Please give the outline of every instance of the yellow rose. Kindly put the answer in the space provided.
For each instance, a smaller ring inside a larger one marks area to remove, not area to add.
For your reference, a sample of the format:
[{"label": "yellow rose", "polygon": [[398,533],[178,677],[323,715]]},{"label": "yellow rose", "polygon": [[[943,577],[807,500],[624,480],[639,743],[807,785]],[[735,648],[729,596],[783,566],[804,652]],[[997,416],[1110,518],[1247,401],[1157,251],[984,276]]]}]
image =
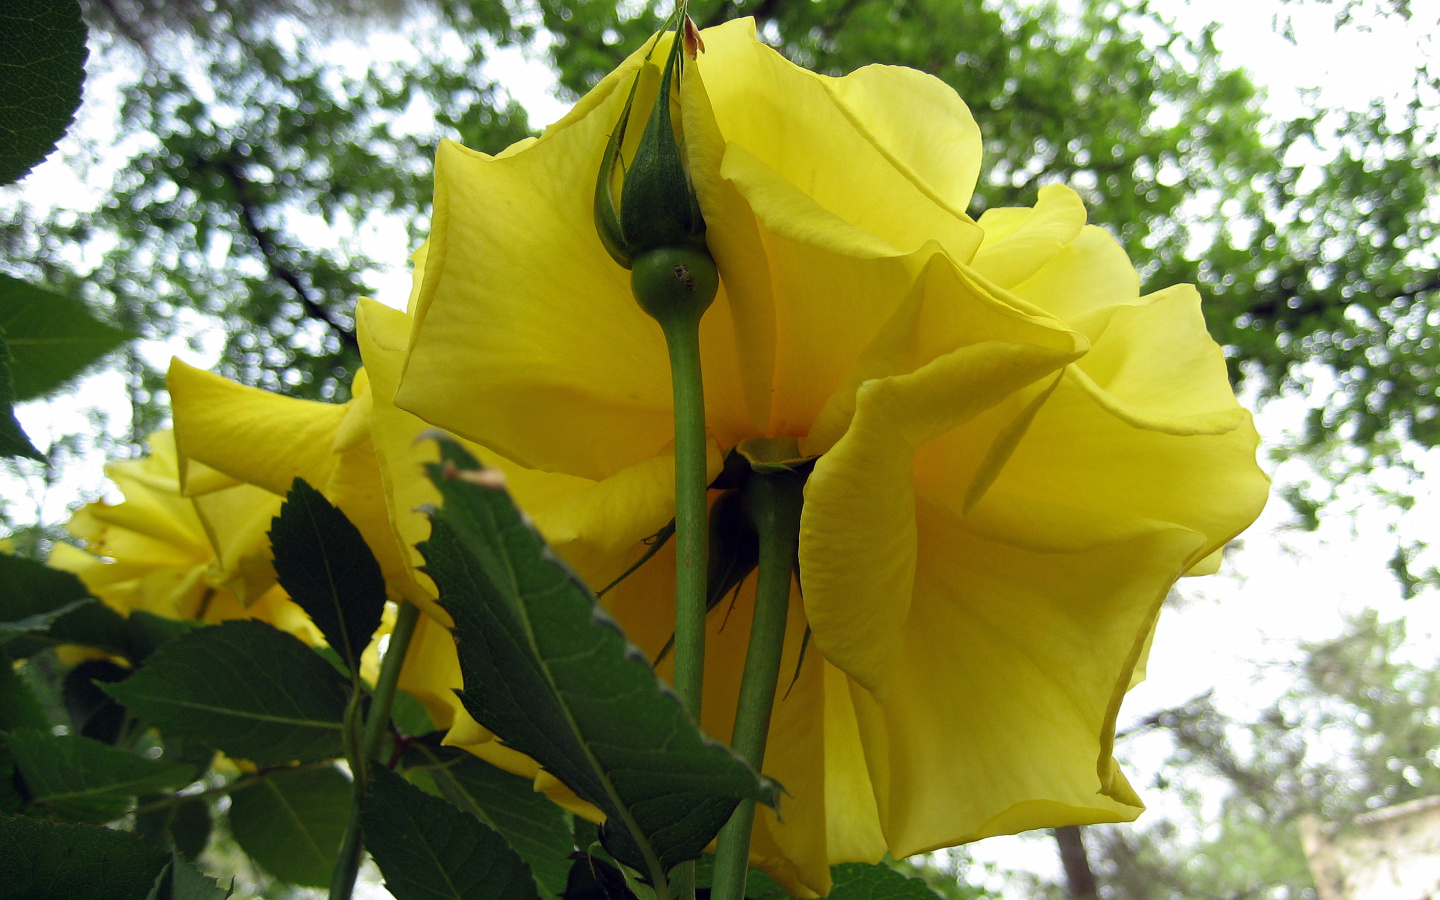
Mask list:
[{"label": "yellow rose", "polygon": [[[980,135],[965,105],[941,82],[912,70],[873,66],[836,80],[801,71],[758,42],[748,20],[711,29],[681,88],[686,154],[723,284],[701,332],[709,432],[721,452],[751,437],[791,437],[816,463],[806,488],[796,588],[764,769],[787,788],[780,816],[761,810],[752,857],[794,892],[827,892],[829,863],[909,854],[1027,829],[1130,819],[1143,808],[1111,756],[1115,720],[1167,591],[1181,574],[1214,570],[1221,548],[1259,514],[1269,484],[1254,462],[1257,434],[1229,388],[1221,351],[1206,333],[1196,292],[1186,285],[1141,296],[1136,270],[1108,233],[1087,225],[1081,200],[1064,186],[1046,187],[1033,209],[994,209],[975,222],[964,213],[980,166]],[[628,274],[612,261],[590,223],[595,174],[642,57],[637,53],[542,136],[492,157],[444,143],[437,158],[434,226],[412,300],[415,323],[395,404],[524,466],[587,483],[573,498],[569,560],[599,587],[646,549],[632,540],[655,532],[672,516],[670,380],[662,331],[631,299]],[[753,578],[731,611],[723,603],[709,617],[703,727],[723,740],[730,732],[748,628]],[[673,554],[668,548],[604,598],[633,640],[654,655],[672,634]],[[654,72],[642,79],[638,109],[654,101]]]},{"label": "yellow rose", "polygon": [[50,566],[77,574],[95,596],[122,615],[141,610],[169,618],[215,622],[238,618],[260,618],[311,643],[321,642],[320,632],[264,571],[270,567],[264,532],[279,506],[270,495],[196,466],[191,479],[208,487],[205,494],[193,498],[182,493],[173,432],[161,431],[149,436],[150,455],[108,465],[106,472],[125,497],[121,504],[91,503],[76,512],[66,527],[86,544],[86,551],[58,543],[49,561]]}]

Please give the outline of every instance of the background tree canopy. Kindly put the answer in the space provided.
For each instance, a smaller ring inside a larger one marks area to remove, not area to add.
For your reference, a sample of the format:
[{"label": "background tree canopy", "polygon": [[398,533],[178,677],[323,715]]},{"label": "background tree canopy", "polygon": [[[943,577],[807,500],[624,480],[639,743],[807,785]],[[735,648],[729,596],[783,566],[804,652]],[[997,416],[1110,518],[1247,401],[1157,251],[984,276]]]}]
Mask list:
[{"label": "background tree canopy", "polygon": [[[1084,0],[1075,6],[958,0],[873,4],[844,0],[707,1],[693,5],[701,23],[752,14],[766,39],[804,66],[835,75],[875,61],[913,66],[945,79],[971,105],[986,137],[988,164],[974,207],[1031,204],[1041,183],[1061,180],[1083,191],[1094,221],[1118,234],[1152,287],[1189,280],[1201,286],[1211,330],[1227,349],[1236,379],[1265,398],[1326,371],[1339,386],[1316,404],[1311,447],[1335,440],[1380,453],[1406,438],[1431,447],[1440,439],[1436,297],[1435,123],[1422,115],[1438,76],[1420,71],[1413,102],[1354,114],[1325,111],[1287,123],[1265,119],[1248,76],[1222,66],[1210,31],[1184,35],[1145,3]],[[10,273],[72,290],[113,323],[149,338],[170,338],[199,317],[224,326],[223,374],[298,396],[331,397],[356,361],[350,311],[381,269],[397,265],[402,249],[359,239],[365,232],[402,222],[412,251],[426,228],[432,146],[442,136],[493,152],[530,132],[522,110],[483,75],[488,51],[540,37],[566,91],[584,92],[658,25],[665,4],[542,0],[517,12],[485,0],[361,4],[347,0],[253,0],[220,8],[187,0],[91,0],[89,15],[100,28],[91,92],[119,92],[113,139],[85,147],[79,165],[128,156],[97,210],[76,212],[8,203],[0,252]],[[158,421],[159,373],[132,356],[127,362],[135,405],[132,441]]]},{"label": "background tree canopy", "polygon": [[[0,272],[75,298],[108,325],[150,341],[215,339],[221,374],[301,398],[340,399],[359,360],[353,328],[355,301],[403,263],[428,230],[433,146],[443,137],[492,153],[533,132],[524,112],[484,65],[499,47],[526,46],[545,56],[568,94],[581,95],[656,28],[669,8],[662,0],[538,0],[520,6],[492,0],[244,0],[85,0],[91,35],[86,136],[68,143],[65,161],[97,201],[57,207],[12,187],[0,192]],[[1313,389],[1308,431],[1286,452],[1310,456],[1335,478],[1400,459],[1402,449],[1440,444],[1440,211],[1436,200],[1440,177],[1440,70],[1418,69],[1410,98],[1355,112],[1319,108],[1287,122],[1266,116],[1250,77],[1223,64],[1211,30],[1185,34],[1145,1],[1079,0],[1061,5],[1005,0],[694,0],[691,12],[702,25],[753,15],[764,38],[799,64],[833,75],[875,62],[913,66],[945,80],[970,104],[986,140],[987,162],[972,210],[1033,203],[1041,185],[1061,180],[1082,192],[1093,220],[1119,236],[1151,289],[1182,281],[1199,284],[1209,327],[1226,351],[1236,383],[1260,400]],[[1204,702],[1156,715],[1153,727],[1174,735],[1176,771],[1204,771],[1227,786],[1226,827],[1202,844],[1164,828],[1092,832],[1108,897],[1225,896],[1277,885],[1296,898],[1311,888],[1289,828],[1305,810],[1340,815],[1435,790],[1435,724],[1421,714],[1438,702],[1434,672],[1394,661],[1396,632],[1363,620],[1333,645],[1312,648],[1293,693],[1253,722],[1234,722]],[[131,453],[166,417],[163,370],[133,342],[108,358],[126,376],[130,420],[57,440],[46,463],[14,462],[16,472],[45,481],[71,457]],[[1346,722],[1355,748],[1317,761],[1293,735]],[[1405,0],[1348,0],[1333,7],[1341,22],[1359,14],[1418,18]],[[32,549],[60,535],[23,511],[3,510],[18,547]],[[1263,847],[1255,866],[1179,867],[1176,858],[1233,859],[1235,846]],[[1438,577],[1408,570],[1413,549],[1401,548],[1394,572],[1412,593]],[[1312,522],[1325,492],[1290,499]],[[1252,730],[1249,756],[1234,756],[1231,738]],[[1336,785],[1328,809],[1315,807],[1316,785]]]}]

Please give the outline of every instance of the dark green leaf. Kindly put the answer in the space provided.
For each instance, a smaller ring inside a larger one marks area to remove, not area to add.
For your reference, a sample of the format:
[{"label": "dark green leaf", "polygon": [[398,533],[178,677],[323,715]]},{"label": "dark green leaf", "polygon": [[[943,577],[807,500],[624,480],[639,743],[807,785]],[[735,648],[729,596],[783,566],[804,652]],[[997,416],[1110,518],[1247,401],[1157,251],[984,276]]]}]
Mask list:
[{"label": "dark green leaf", "polygon": [[79,602],[90,598],[90,592],[77,577],[70,573],[53,569],[33,560],[0,552],[0,621],[12,632],[29,630],[29,624],[48,614],[66,610]]},{"label": "dark green leaf", "polygon": [[307,886],[328,886],[350,814],[353,790],[350,782],[339,770],[329,766],[309,770],[271,772],[254,784],[232,793],[229,814],[230,831],[236,842],[260,866],[279,880]]},{"label": "dark green leaf", "polygon": [[938,895],[920,879],[908,877],[883,864],[844,863],[831,866],[832,888],[827,900],[939,900]]},{"label": "dark green leaf", "polygon": [[134,610],[125,618],[126,657],[137,665],[143,663],[151,654],[170,641],[205,625],[195,621],[163,617],[143,610]]},{"label": "dark green leaf", "polygon": [[213,822],[209,805],[202,799],[182,801],[174,807],[174,815],[169,825],[169,832],[176,851],[187,860],[194,860],[202,853],[208,844],[213,828]]},{"label": "dark green leaf", "polygon": [[36,811],[68,820],[101,824],[114,819],[129,809],[135,796],[181,787],[192,780],[193,770],[189,765],[165,763],[145,758],[78,735],[55,735],[32,729],[16,729],[5,736],[15,765],[30,795],[29,806]]},{"label": "dark green leaf", "polygon": [[[172,802],[136,814],[134,831],[152,845],[164,849],[174,848],[184,858],[193,860],[203,851],[209,840],[213,825],[209,807],[204,799],[184,799]],[[162,796],[152,796],[139,798],[139,806],[143,807],[152,802],[175,798]]]},{"label": "dark green leaf", "polygon": [[[561,808],[544,795],[535,791],[532,780],[508,773],[463,751],[446,747],[432,747],[427,744],[416,744],[407,758],[407,766],[412,769],[420,768],[429,774],[442,794],[450,803],[472,814],[499,833],[529,866],[542,896],[554,896],[563,891],[570,865],[568,858],[574,847],[568,816]],[[421,766],[410,766],[410,760],[421,761]]]},{"label": "dark green leaf", "polygon": [[126,709],[94,682],[112,684],[122,681],[133,672],[106,659],[82,661],[67,673],[62,684],[62,698],[70,718],[72,733],[114,745],[123,733],[126,716]]},{"label": "dark green leaf", "polygon": [[348,685],[327,662],[297,639],[261,621],[241,620],[195,630],[166,644],[130,679],[105,689],[138,716],[167,733],[187,737],[263,766],[328,759],[342,754],[341,735]]},{"label": "dark green leaf", "polygon": [[74,601],[57,609],[31,615],[17,621],[0,623],[0,647],[7,644],[13,639],[21,636],[47,632],[59,618],[89,602],[89,598]]},{"label": "dark green leaf", "polygon": [[429,900],[446,897],[455,900],[537,900],[538,894],[528,866],[506,842],[502,836],[473,815],[414,786],[385,767],[376,766],[371,775],[371,791],[362,801],[361,819],[366,845],[385,877],[386,887],[398,900]]},{"label": "dark green leaf", "polygon": [[0,732],[21,728],[47,729],[49,725],[43,707],[31,688],[14,668],[9,656],[0,647]]},{"label": "dark green leaf", "polygon": [[130,337],[126,333],[95,318],[85,306],[75,300],[0,273],[0,323],[11,357],[11,372],[15,401],[20,402],[37,398],[54,391],[107,353],[121,346]]},{"label": "dark green leaf", "polygon": [[76,644],[100,649],[110,653],[123,656],[127,654],[126,618],[97,599],[92,598],[63,613],[43,634],[31,635],[16,641],[15,646],[23,645],[33,639],[40,639],[49,645]]},{"label": "dark green leaf", "polygon": [[78,900],[82,898],[103,898],[107,900],[145,900],[169,856],[149,846],[131,833],[93,826],[51,822],[24,816],[0,816],[0,860],[4,861],[4,887],[6,900]]},{"label": "dark green leaf", "polygon": [[24,804],[25,799],[21,791],[22,786],[16,777],[14,762],[7,743],[0,739],[0,816],[9,815],[19,811]]},{"label": "dark green leaf", "polygon": [[619,869],[606,860],[585,854],[576,854],[573,862],[567,860],[568,867],[567,882],[561,896],[562,900],[637,900]]},{"label": "dark green leaf", "polygon": [[8,458],[21,456],[43,461],[45,457],[33,444],[23,430],[14,414],[15,393],[11,368],[12,360],[4,336],[4,331],[0,328],[0,457]]},{"label": "dark green leaf", "polygon": [[92,597],[82,582],[73,574],[54,569],[36,561],[0,552],[0,631],[0,642],[14,658],[24,658],[43,648],[62,643],[76,643],[123,655],[126,651],[125,619]]},{"label": "dark green leaf", "polygon": [[76,0],[8,0],[0,11],[0,74],[0,186],[17,181],[52,151],[72,120],[80,102],[86,56],[86,31]]},{"label": "dark green leaf", "polygon": [[466,478],[479,464],[454,441],[440,441],[444,465],[431,465],[430,476],[442,494],[444,507],[433,514],[433,536],[422,548],[443,604],[455,619],[455,635],[465,686],[460,698],[471,715],[518,751],[531,756],[584,799],[607,814],[601,842],[617,860],[649,873],[698,856],[743,796],[776,803],[777,786],[758,776],[723,746],[703,735],[586,587],[547,547],[504,492]]},{"label": "dark green leaf", "polygon": [[384,579],[378,562],[356,527],[318,491],[297,476],[278,515],[272,521],[270,536],[278,580],[294,601],[306,611],[334,650],[339,653],[351,672],[358,673],[360,656],[380,624],[386,595]]}]

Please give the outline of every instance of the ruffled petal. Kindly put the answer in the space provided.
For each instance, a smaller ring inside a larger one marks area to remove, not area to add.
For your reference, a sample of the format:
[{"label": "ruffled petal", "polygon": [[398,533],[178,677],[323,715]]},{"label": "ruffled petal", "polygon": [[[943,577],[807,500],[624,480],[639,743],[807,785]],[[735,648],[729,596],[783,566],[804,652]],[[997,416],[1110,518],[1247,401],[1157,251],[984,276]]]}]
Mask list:
[{"label": "ruffled petal", "polygon": [[755,38],[753,19],[739,19],[705,31],[706,51],[697,61],[721,135],[731,147],[743,147],[771,171],[834,216],[875,236],[904,254],[934,239],[959,259],[970,258],[982,235],[964,213],[979,170],[982,143],[972,116],[954,91],[937,79],[908,69],[871,65],[837,79],[804,71]]},{"label": "ruffled petal", "polygon": [[[1039,412],[997,479],[992,494],[976,513],[1011,521],[1033,546],[1070,546],[1080,536],[1070,522],[1077,516],[1173,523],[1205,536],[1200,558],[1211,556],[1254,520],[1266,501],[1269,482],[1254,460],[1258,441],[1249,413],[1239,407],[1230,391],[1221,352],[1205,332],[1197,295],[1187,286],[1153,294],[1140,305],[1117,307],[1091,352],[1071,370]],[[949,508],[957,509],[954,492],[934,491]],[[1086,526],[1091,534],[1108,527],[1098,523]]]},{"label": "ruffled petal", "polygon": [[[1069,348],[989,341],[959,348],[933,360],[913,373],[866,380],[860,387],[853,419],[843,437],[818,461],[808,483],[801,525],[800,560],[807,612],[817,644],[827,659],[875,693],[886,694],[887,672],[902,647],[915,570],[917,541],[913,464],[917,449],[1064,366],[1075,355]],[[970,468],[976,471],[984,457],[977,454]]]},{"label": "ruffled petal", "polygon": [[1086,212],[1083,203],[1075,192],[1061,185],[1048,185],[1040,189],[1035,208],[996,208],[983,213],[979,223],[985,238],[971,264],[976,271],[1000,287],[1011,288],[1027,280],[1079,235],[1086,221]]},{"label": "ruffled petal", "polygon": [[1040,554],[987,540],[945,509],[921,503],[917,576],[901,654],[894,661],[885,702],[857,693],[856,712],[872,774],[885,774],[876,784],[879,812],[891,852],[898,857],[1022,829],[1134,819],[1142,808],[1111,759],[1114,723],[1119,704],[1165,593],[1204,539],[1175,526],[1152,528],[1129,539],[1071,554]]}]

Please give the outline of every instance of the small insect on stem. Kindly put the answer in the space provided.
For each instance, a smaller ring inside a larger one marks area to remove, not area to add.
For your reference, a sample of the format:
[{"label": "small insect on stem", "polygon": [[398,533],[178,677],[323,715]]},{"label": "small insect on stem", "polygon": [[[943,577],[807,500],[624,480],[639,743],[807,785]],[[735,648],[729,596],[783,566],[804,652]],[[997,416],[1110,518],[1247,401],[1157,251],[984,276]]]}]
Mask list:
[{"label": "small insect on stem", "polygon": [[468,469],[460,469],[451,461],[447,460],[442,464],[441,475],[448,480],[457,480],[491,489],[503,489],[506,485],[506,480],[503,472],[496,468],[483,468],[478,470]]},{"label": "small insect on stem", "polygon": [[673,268],[674,277],[686,287],[686,289],[692,292],[695,290],[693,279],[688,269],[685,265],[676,263]]},{"label": "small insect on stem", "polygon": [[683,36],[684,46],[688,56],[691,60],[695,60],[700,52],[705,52],[705,46],[699,30],[693,20],[687,14],[684,18]]}]

